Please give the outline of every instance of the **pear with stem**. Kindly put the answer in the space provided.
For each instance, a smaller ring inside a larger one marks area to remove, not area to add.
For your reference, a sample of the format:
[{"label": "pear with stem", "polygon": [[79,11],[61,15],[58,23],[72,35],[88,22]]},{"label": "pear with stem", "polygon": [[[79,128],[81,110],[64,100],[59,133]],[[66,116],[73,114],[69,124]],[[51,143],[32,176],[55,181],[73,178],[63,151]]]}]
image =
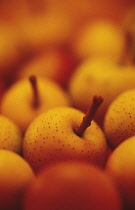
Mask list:
[{"label": "pear with stem", "polygon": [[104,134],[100,127],[92,120],[96,112],[103,100],[102,97],[94,96],[92,104],[86,115],[81,111],[71,107],[59,107],[55,108],[43,113],[34,120],[30,125],[27,130],[25,134],[23,145],[23,154],[26,160],[28,161],[35,171],[39,170],[43,166],[54,162],[66,160],[86,160],[94,163],[102,167],[104,166],[107,158],[108,148]]},{"label": "pear with stem", "polygon": [[3,98],[1,102],[1,113],[6,116],[13,120],[20,128],[22,130],[23,134],[33,119],[43,112],[44,112],[51,108],[59,106],[69,106],[70,102],[69,98],[67,94],[58,84],[51,80],[46,78],[41,78],[33,75],[29,77],[30,78],[20,80],[12,85],[3,96]]}]

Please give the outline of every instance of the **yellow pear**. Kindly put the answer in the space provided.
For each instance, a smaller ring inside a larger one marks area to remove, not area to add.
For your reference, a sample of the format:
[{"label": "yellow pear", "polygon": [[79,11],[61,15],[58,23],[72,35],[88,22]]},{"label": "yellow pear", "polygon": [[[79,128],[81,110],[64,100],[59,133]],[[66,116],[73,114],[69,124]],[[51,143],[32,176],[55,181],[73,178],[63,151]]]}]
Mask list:
[{"label": "yellow pear", "polygon": [[134,77],[135,79],[135,71],[131,68],[128,67],[127,70],[125,67],[116,65],[109,61],[104,60],[106,59],[92,58],[94,59],[89,59],[81,64],[76,70],[72,76],[72,77],[69,83],[69,92],[74,106],[79,109],[85,112],[88,108],[92,97],[94,96],[92,95],[100,95],[104,98],[104,102],[97,113],[96,114],[94,119],[98,122],[98,124],[102,126],[103,125],[104,117],[109,105],[115,98],[118,95],[124,91],[130,88],[135,88]]},{"label": "yellow pear", "polygon": [[[71,160],[73,159],[90,161],[102,167],[103,167],[106,161],[108,153],[108,148],[105,137],[103,132],[97,124],[93,121],[91,122],[93,114],[91,114],[95,108],[90,109],[86,116],[90,114],[90,117],[84,117],[84,113],[78,110],[71,107],[58,107],[50,110],[42,114],[35,119],[30,125],[27,130],[25,134],[23,145],[23,154],[25,158],[30,164],[33,168],[36,171],[45,165],[55,162],[63,160]],[[95,98],[92,107],[97,106],[97,100],[99,100]],[[81,122],[83,118],[83,124]]]},{"label": "yellow pear", "polygon": [[124,30],[121,29],[123,28],[117,25],[117,24],[112,22],[108,20],[103,20],[99,19],[101,20],[90,21],[92,22],[87,22],[81,27],[80,32],[75,38],[74,40],[73,47],[75,52],[78,56],[79,57],[84,59],[85,58],[96,56],[101,57],[115,61],[119,61],[120,60],[124,50],[126,42]]},{"label": "yellow pear", "polygon": [[134,210],[135,208],[135,164],[135,149],[134,151],[135,145],[135,136],[134,136],[127,139],[118,146],[112,153],[108,159],[106,166],[106,170],[112,177],[118,186],[118,188],[123,198],[123,203],[126,208],[123,208],[129,210],[127,209]]},{"label": "yellow pear", "polygon": [[21,132],[18,126],[12,121],[6,117],[1,115],[0,116],[0,149],[4,149],[13,151],[17,153],[21,154],[22,148],[22,137]]},{"label": "yellow pear", "polygon": [[104,122],[104,131],[108,140],[108,141],[113,148],[117,146],[123,141],[128,138],[134,135],[135,135],[135,93],[135,89],[131,89],[126,91],[125,91],[118,96],[110,105],[107,111]]},{"label": "yellow pear", "polygon": [[26,187],[33,178],[35,177],[32,169],[26,161],[19,155],[11,151],[7,150],[0,150],[0,209],[3,210],[15,210],[20,209],[21,205],[22,197],[22,195]]},{"label": "yellow pear", "polygon": [[41,113],[51,108],[59,106],[67,106],[70,104],[68,95],[67,94],[58,84],[51,80],[47,79],[43,79],[38,77],[34,76],[30,77],[30,82],[27,78],[20,80],[12,85],[8,91],[3,95],[3,98],[1,102],[1,113],[6,116],[13,120],[20,128],[24,133],[26,129],[32,120]]}]

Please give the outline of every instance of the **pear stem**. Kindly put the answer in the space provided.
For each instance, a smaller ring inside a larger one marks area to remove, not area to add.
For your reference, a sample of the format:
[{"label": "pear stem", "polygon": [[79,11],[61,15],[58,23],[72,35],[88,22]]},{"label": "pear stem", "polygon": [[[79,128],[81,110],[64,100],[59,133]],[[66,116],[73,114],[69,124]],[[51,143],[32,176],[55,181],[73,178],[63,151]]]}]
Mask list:
[{"label": "pear stem", "polygon": [[135,62],[135,40],[133,36],[130,32],[127,32],[127,46],[126,50],[125,50],[127,54],[126,57],[127,57],[126,60],[126,64],[131,64],[132,65],[133,64],[134,66]]},{"label": "pear stem", "polygon": [[83,119],[80,125],[75,131],[76,134],[80,137],[82,137],[86,129],[91,125],[91,121],[92,121],[95,114],[96,114],[97,110],[103,101],[103,98],[100,96],[94,96],[93,99],[92,104],[90,108],[86,114],[83,118]]},{"label": "pear stem", "polygon": [[132,55],[131,60],[132,58],[132,62],[133,66],[135,63],[135,40],[133,40],[132,47],[131,51],[132,49]]},{"label": "pear stem", "polygon": [[39,94],[37,84],[37,80],[36,76],[32,75],[29,77],[29,80],[31,84],[33,92],[33,101],[32,105],[34,108],[38,108],[40,103],[39,96]]}]

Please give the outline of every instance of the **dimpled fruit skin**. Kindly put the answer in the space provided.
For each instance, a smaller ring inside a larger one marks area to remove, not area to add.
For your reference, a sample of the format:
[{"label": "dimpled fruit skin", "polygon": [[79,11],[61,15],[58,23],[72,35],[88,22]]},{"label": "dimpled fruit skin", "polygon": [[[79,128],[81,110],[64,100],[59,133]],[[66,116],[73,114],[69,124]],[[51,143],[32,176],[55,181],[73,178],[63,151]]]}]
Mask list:
[{"label": "dimpled fruit skin", "polygon": [[66,160],[75,159],[80,160],[84,159],[95,163],[100,166],[104,165],[106,161],[108,149],[105,137],[102,131],[93,120],[91,125],[85,132],[83,137],[80,137],[75,134],[74,129],[79,126],[85,114],[80,111],[73,108],[65,107],[58,107],[60,108],[55,108],[48,111],[42,114],[33,121],[27,130],[24,138],[23,151],[24,156],[31,166],[36,170],[46,164],[60,160]]},{"label": "dimpled fruit skin", "polygon": [[130,69],[126,70],[125,68],[121,67],[103,59],[96,58],[94,59],[89,59],[80,65],[73,75],[70,81],[69,86],[69,90],[71,97],[72,100],[75,107],[85,112],[86,112],[89,106],[92,99],[93,95],[100,95],[102,96],[104,100],[101,106],[96,114],[94,118],[99,125],[103,126],[104,117],[108,107],[110,104],[119,94],[128,89],[135,88],[134,78],[135,76],[135,71],[134,71]]},{"label": "dimpled fruit skin", "polygon": [[64,106],[69,106],[70,104],[69,99],[67,95],[63,89],[59,87],[59,85],[48,79],[43,79],[38,77],[37,80],[38,89],[40,101],[40,106],[36,109],[35,110],[32,106],[33,96],[32,88],[30,83],[28,79],[24,79],[14,84],[5,94],[1,103],[1,110],[2,114],[8,117],[14,121],[20,128],[23,132],[25,131],[32,120],[37,116],[43,112],[51,108],[63,105]]},{"label": "dimpled fruit skin", "polygon": [[13,151],[17,153],[21,153],[22,147],[22,138],[21,133],[19,129],[11,120],[4,116],[0,115],[0,149],[5,149]]},{"label": "dimpled fruit skin", "polygon": [[23,210],[121,210],[121,204],[120,197],[115,186],[109,176],[101,170],[95,167],[90,164],[83,162],[77,162],[71,161],[67,162],[68,163],[63,162],[44,169],[41,172],[33,182],[31,182],[26,191]]},{"label": "dimpled fruit skin", "polygon": [[118,146],[121,142],[130,137],[134,135],[135,135],[135,93],[135,89],[131,89],[131,90],[126,91],[119,95],[111,104],[106,114],[104,124],[104,130],[108,140],[110,144],[114,147]]},{"label": "dimpled fruit skin", "polygon": [[126,209],[133,210],[135,209],[135,136],[133,136],[127,139],[118,146],[110,156],[107,162],[106,167],[106,171],[113,177],[116,182],[121,193],[122,194],[124,203],[127,207]]},{"label": "dimpled fruit skin", "polygon": [[31,168],[27,162],[19,155],[11,151],[7,150],[0,150],[0,209],[3,210],[16,210],[21,209],[16,207],[20,206],[20,204],[22,193],[29,182],[35,177],[33,172]]}]

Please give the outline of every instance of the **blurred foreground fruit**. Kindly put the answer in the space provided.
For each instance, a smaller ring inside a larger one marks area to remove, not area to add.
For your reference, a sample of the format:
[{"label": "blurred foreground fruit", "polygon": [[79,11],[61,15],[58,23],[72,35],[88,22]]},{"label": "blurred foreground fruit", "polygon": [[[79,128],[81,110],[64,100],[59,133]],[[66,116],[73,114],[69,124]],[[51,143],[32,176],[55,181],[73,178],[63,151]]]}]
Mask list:
[{"label": "blurred foreground fruit", "polygon": [[31,168],[28,164],[22,157],[15,153],[7,150],[0,150],[0,209],[3,210],[17,210],[20,208],[22,196],[23,193],[25,188],[30,181],[34,178],[34,174]]},{"label": "blurred foreground fruit", "polygon": [[111,154],[107,162],[106,169],[107,171],[112,177],[118,186],[120,192],[123,198],[123,205],[126,207],[123,209],[130,210],[128,209],[133,210],[135,209],[135,166],[135,149],[134,151],[135,145],[135,136],[131,137],[132,138],[127,139],[118,146]]},{"label": "blurred foreground fruit", "polygon": [[87,163],[83,162],[62,162],[62,163],[51,166],[43,170],[38,174],[36,179],[29,185],[26,191],[24,199],[24,206],[23,210],[31,210],[29,209],[36,210],[64,210],[91,210],[103,210],[107,209],[112,210],[121,210],[121,204],[120,197],[114,184],[110,178],[106,173],[95,167]]}]

